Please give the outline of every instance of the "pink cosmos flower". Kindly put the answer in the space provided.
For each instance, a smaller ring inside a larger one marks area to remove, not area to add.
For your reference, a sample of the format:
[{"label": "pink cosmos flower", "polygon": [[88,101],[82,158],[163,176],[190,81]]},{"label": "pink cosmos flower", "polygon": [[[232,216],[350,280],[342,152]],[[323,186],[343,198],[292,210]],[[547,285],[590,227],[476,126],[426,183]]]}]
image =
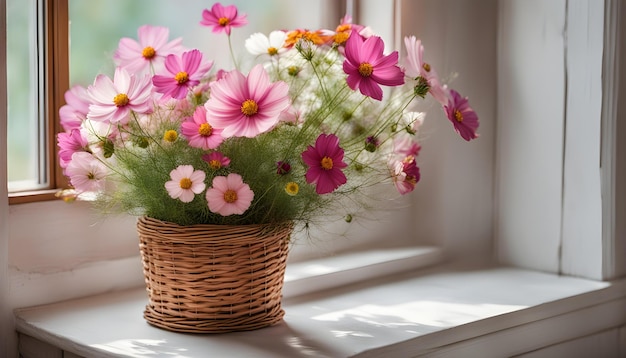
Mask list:
[{"label": "pink cosmos flower", "polygon": [[341,169],[346,168],[347,164],[343,162],[344,150],[339,145],[339,138],[333,134],[320,134],[316,141],[315,146],[308,146],[307,150],[302,153],[302,159],[309,167],[305,175],[307,183],[312,184],[316,184],[316,193],[321,194],[330,193],[348,181]]},{"label": "pink cosmos flower", "polygon": [[463,98],[456,90],[450,90],[450,95],[447,104],[443,106],[445,113],[454,126],[455,130],[460,134],[463,139],[469,141],[478,137],[476,131],[479,126],[479,122],[478,117],[474,110],[470,107],[467,97]]},{"label": "pink cosmos flower", "polygon": [[230,164],[230,158],[227,157],[222,154],[224,153],[218,152],[213,152],[206,154],[202,155],[202,159],[209,164],[209,165],[213,170],[217,170],[226,167]]},{"label": "pink cosmos flower", "polygon": [[347,84],[353,90],[359,89],[362,94],[373,98],[377,100],[382,100],[383,92],[380,85],[391,86],[398,86],[404,84],[404,75],[401,69],[397,66],[398,60],[398,52],[395,51],[386,56],[383,55],[384,45],[383,41],[380,37],[374,36],[365,39],[355,32],[352,32],[346,43],[345,54],[345,60],[343,64],[343,69],[347,75]]},{"label": "pink cosmos flower", "polygon": [[199,105],[192,116],[187,118],[181,125],[181,132],[187,139],[190,146],[197,148],[201,148],[205,150],[217,148],[223,141],[223,137],[221,135],[222,129],[213,128],[208,122],[206,116],[206,109]]},{"label": "pink cosmos flower", "polygon": [[205,172],[198,170],[194,170],[193,166],[189,165],[180,165],[169,173],[171,180],[165,183],[165,187],[169,195],[174,199],[180,199],[182,202],[187,203],[193,201],[195,194],[199,194],[206,188],[206,184],[204,182],[206,176]]},{"label": "pink cosmos flower", "polygon": [[437,101],[443,105],[447,104],[448,91],[446,86],[442,85],[437,73],[431,65],[423,61],[423,56],[424,48],[420,41],[414,36],[406,37],[404,40],[407,51],[405,74],[415,80],[420,80],[420,77],[427,82],[427,90]]},{"label": "pink cosmos flower", "polygon": [[212,188],[207,189],[206,198],[210,211],[224,216],[228,216],[234,214],[241,215],[249,208],[254,197],[254,193],[250,188],[248,184],[244,183],[241,176],[232,172],[227,176],[218,176],[213,179]]},{"label": "pink cosmos flower", "polygon": [[83,151],[74,153],[66,168],[65,173],[69,178],[71,184],[78,192],[96,192],[104,189],[105,181],[108,171],[105,165],[91,154]]},{"label": "pink cosmos flower", "polygon": [[413,156],[409,156],[402,160],[392,159],[389,164],[389,166],[394,184],[396,188],[401,195],[404,195],[413,191],[417,183],[420,179],[420,174],[419,167],[417,167],[415,160]]},{"label": "pink cosmos flower", "polygon": [[105,75],[101,74],[96,77],[94,84],[88,87],[88,91],[93,101],[89,108],[88,117],[94,121],[107,122],[113,124],[119,123],[124,124],[128,122],[131,111],[142,114],[150,112],[152,104],[151,98],[152,92],[152,87],[149,75],[144,75],[140,77],[130,74],[123,68],[117,67],[115,73],[113,81]]},{"label": "pink cosmos flower", "polygon": [[199,84],[203,76],[209,71],[213,64],[212,61],[202,63],[202,54],[199,50],[195,49],[184,53],[181,56],[173,54],[167,56],[165,60],[165,68],[164,75],[159,74],[154,76],[152,80],[157,92],[176,99],[180,99],[185,98],[189,91],[195,86]]},{"label": "pink cosmos flower", "polygon": [[66,168],[71,160],[74,153],[82,151],[87,151],[88,145],[88,141],[81,133],[80,129],[73,129],[68,132],[62,132],[57,134],[57,142],[59,149],[58,155],[60,160],[60,164],[61,168]]},{"label": "pink cosmos flower", "polygon": [[209,27],[213,27],[212,32],[217,33],[224,32],[228,35],[230,35],[231,27],[240,27],[247,24],[246,14],[238,15],[237,6],[231,5],[224,7],[218,2],[212,6],[211,10],[205,9],[203,10],[202,15],[203,20],[199,24]]},{"label": "pink cosmos flower", "polygon": [[218,128],[223,128],[222,136],[226,138],[234,136],[243,137],[254,137],[273,128],[279,120],[281,113],[289,107],[288,85],[281,81],[270,83],[270,77],[260,63],[252,69],[247,78],[240,71],[233,71],[226,73],[222,79],[214,83],[211,89],[211,98],[204,104],[213,125]]},{"label": "pink cosmos flower", "polygon": [[421,148],[420,144],[414,139],[414,136],[407,133],[403,133],[395,137],[393,143],[393,152],[401,158],[405,158],[410,156],[415,157],[417,156]]},{"label": "pink cosmos flower", "polygon": [[145,25],[138,29],[138,41],[130,38],[124,38],[120,39],[118,47],[113,56],[115,63],[119,66],[124,68],[131,73],[147,73],[152,69],[157,72],[161,70],[166,57],[170,54],[180,54],[184,49],[182,45],[182,38],[176,38],[168,43],[169,33],[169,29],[165,27]]},{"label": "pink cosmos flower", "polygon": [[60,123],[65,131],[69,131],[80,127],[82,123],[86,118],[89,111],[89,107],[91,100],[86,88],[79,85],[76,85],[65,92],[64,96],[66,103],[59,110]]}]

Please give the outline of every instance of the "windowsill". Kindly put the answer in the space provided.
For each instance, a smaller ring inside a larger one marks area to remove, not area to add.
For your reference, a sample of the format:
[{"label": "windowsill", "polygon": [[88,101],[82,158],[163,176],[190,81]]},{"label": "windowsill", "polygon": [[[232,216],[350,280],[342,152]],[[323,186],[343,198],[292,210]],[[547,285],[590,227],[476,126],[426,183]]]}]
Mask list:
[{"label": "windowsill", "polygon": [[463,352],[463,356],[473,356],[472,352],[480,354],[487,345],[491,356],[510,356],[624,325],[626,321],[626,281],[607,283],[512,268],[438,268],[386,277],[311,294],[286,298],[283,304],[286,314],[283,322],[275,326],[255,331],[216,335],[176,334],[147,325],[142,316],[147,296],[142,288],[91,297],[44,306],[17,310],[16,326],[18,331],[69,352],[87,357],[117,357],[162,356],[200,357],[205,355],[239,357],[349,357],[403,357],[423,354]]}]

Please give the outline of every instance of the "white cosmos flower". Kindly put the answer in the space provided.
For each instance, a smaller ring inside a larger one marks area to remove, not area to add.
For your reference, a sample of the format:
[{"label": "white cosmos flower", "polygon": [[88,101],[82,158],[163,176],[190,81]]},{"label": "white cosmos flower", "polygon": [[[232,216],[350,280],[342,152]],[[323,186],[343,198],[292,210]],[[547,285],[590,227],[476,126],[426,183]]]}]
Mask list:
[{"label": "white cosmos flower", "polygon": [[245,46],[249,53],[253,55],[262,55],[266,54],[272,56],[277,55],[285,51],[284,45],[287,35],[284,31],[272,31],[268,37],[261,33],[253,33],[245,42]]}]

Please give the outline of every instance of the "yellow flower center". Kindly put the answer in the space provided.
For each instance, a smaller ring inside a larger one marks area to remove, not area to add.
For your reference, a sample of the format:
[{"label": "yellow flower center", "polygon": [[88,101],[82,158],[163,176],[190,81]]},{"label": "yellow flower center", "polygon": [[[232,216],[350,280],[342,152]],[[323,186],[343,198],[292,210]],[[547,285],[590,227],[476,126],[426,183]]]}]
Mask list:
[{"label": "yellow flower center", "polygon": [[122,107],[126,106],[129,102],[129,99],[127,95],[123,93],[120,93],[115,96],[113,100],[114,104],[118,107]]},{"label": "yellow flower center", "polygon": [[225,202],[229,203],[233,203],[238,200],[237,192],[233,190],[229,189],[224,192],[224,198]]},{"label": "yellow flower center", "polygon": [[229,19],[225,17],[221,17],[218,21],[219,25],[222,26],[226,26],[228,25],[230,21]]},{"label": "yellow flower center", "polygon": [[212,133],[212,128],[209,123],[204,123],[200,125],[198,129],[198,133],[202,136],[210,136]]},{"label": "yellow flower center", "polygon": [[423,67],[423,68],[426,72],[430,72],[431,71],[431,67],[428,63],[424,63],[422,67]]},{"label": "yellow flower center", "polygon": [[277,54],[278,54],[278,49],[274,47],[269,47],[267,51],[269,55],[273,56]]},{"label": "yellow flower center", "polygon": [[149,46],[146,46],[142,51],[142,55],[145,59],[149,60],[155,57],[156,53],[156,51],[153,47]]},{"label": "yellow flower center", "polygon": [[344,44],[348,39],[350,35],[348,32],[339,32],[335,34],[334,38],[334,42],[339,45]]},{"label": "yellow flower center", "polygon": [[215,160],[214,158],[214,160],[210,160],[208,164],[212,169],[217,170],[221,168],[222,166],[221,162],[219,160]]},{"label": "yellow flower center", "polygon": [[168,142],[173,142],[177,140],[178,135],[177,131],[173,130],[167,130],[164,134],[164,135],[163,139]]},{"label": "yellow flower center", "polygon": [[368,63],[361,63],[359,66],[358,71],[360,75],[364,77],[368,77],[372,75],[374,69],[372,65]]},{"label": "yellow flower center", "polygon": [[192,186],[192,181],[188,178],[182,178],[179,183],[180,187],[183,189],[190,189]]},{"label": "yellow flower center", "polygon": [[455,118],[458,122],[462,122],[464,118],[463,119],[463,115],[459,110],[455,110],[454,112],[454,116]]},{"label": "yellow flower center", "polygon": [[286,193],[291,196],[296,196],[299,190],[299,186],[297,183],[293,182],[290,182],[286,184],[285,189]]},{"label": "yellow flower center", "polygon": [[176,74],[174,78],[179,84],[183,84],[187,82],[188,82],[189,78],[188,73],[184,71],[181,71]]},{"label": "yellow flower center", "polygon": [[351,28],[351,24],[342,24],[344,25],[340,25],[336,28],[336,32],[338,33],[341,33],[349,31]]},{"label": "yellow flower center", "polygon": [[320,163],[323,170],[329,170],[333,168],[333,161],[330,157],[326,156],[324,157],[323,157]]},{"label": "yellow flower center", "polygon": [[258,107],[257,103],[253,100],[251,99],[247,99],[249,100],[244,101],[241,106],[241,112],[248,117],[253,115],[257,113],[258,111]]}]

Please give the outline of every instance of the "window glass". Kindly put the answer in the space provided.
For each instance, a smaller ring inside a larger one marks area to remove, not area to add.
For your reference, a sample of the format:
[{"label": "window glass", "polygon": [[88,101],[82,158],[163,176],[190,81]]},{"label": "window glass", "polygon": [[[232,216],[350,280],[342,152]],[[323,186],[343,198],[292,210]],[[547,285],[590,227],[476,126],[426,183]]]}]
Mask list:
[{"label": "window glass", "polygon": [[43,64],[44,56],[37,56],[41,47],[38,41],[38,33],[42,30],[37,18],[37,0],[6,0],[7,37],[6,41],[7,65],[8,136],[7,140],[8,186],[10,192],[29,189],[34,189],[46,187],[48,182],[45,158],[45,129],[43,119],[40,115],[41,105],[39,91],[40,86],[38,82]]},{"label": "window glass", "polygon": [[[200,49],[208,59],[215,61],[215,68],[232,68],[227,37],[223,34],[213,34],[210,28],[200,25],[203,10],[211,7],[214,2],[203,0],[185,0],[181,1],[165,0],[69,0],[70,20],[70,83],[86,86],[92,83],[97,73],[113,74],[114,68],[112,56],[118,45],[119,39],[123,37],[137,38],[137,29],[143,25],[164,26],[170,29],[170,40],[182,36],[184,47]],[[302,2],[290,0],[264,0],[260,1],[230,0],[223,5],[236,5],[240,13],[247,13],[248,25],[240,28],[234,28],[231,34],[234,53],[238,60],[250,60],[252,56],[245,52],[244,41],[254,32],[262,32],[267,35],[271,30],[302,28],[321,28],[321,0]]]}]

